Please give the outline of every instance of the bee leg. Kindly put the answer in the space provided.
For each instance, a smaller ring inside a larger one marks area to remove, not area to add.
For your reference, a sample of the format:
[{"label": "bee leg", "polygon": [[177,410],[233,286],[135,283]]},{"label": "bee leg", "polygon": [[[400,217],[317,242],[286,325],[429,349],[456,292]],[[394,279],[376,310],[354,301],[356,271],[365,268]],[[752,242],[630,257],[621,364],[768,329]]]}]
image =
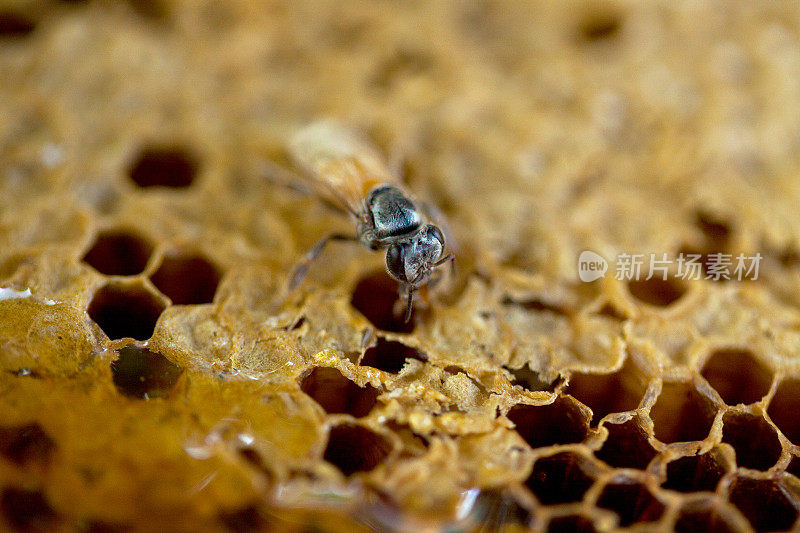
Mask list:
[{"label": "bee leg", "polygon": [[310,264],[320,255],[327,244],[332,241],[353,242],[360,242],[357,237],[350,235],[333,233],[326,236],[320,240],[311,248],[294,268],[289,278],[288,292],[291,292],[299,286],[307,274]]},{"label": "bee leg", "polygon": [[434,268],[442,265],[445,263],[449,262],[450,264],[451,278],[454,279],[456,274],[456,269],[455,258],[454,254],[450,253],[433,264]]},{"label": "bee leg", "polygon": [[432,273],[430,278],[426,286],[431,290],[436,288],[443,279],[442,272],[439,270],[434,270]]}]

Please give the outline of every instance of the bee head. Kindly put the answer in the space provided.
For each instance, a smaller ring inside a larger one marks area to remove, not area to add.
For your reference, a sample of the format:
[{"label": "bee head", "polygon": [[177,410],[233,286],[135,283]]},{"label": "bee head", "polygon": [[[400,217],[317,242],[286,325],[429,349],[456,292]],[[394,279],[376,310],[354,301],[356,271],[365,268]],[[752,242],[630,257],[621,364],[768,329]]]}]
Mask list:
[{"label": "bee head", "polygon": [[406,241],[393,244],[386,251],[386,264],[389,274],[400,282],[408,284],[414,288],[421,286],[426,282],[436,262],[444,256],[445,242],[442,231],[436,226],[432,224],[427,224]]}]

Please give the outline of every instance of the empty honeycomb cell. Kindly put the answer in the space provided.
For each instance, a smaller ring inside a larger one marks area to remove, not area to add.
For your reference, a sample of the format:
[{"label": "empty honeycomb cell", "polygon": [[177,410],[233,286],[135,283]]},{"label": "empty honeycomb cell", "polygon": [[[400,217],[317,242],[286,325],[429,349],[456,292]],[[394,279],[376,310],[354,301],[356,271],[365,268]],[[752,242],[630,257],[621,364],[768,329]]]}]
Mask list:
[{"label": "empty honeycomb cell", "polygon": [[729,499],[742,513],[749,521],[756,531],[785,531],[793,526],[797,518],[798,512],[789,495],[778,482],[772,479],[756,479],[740,476],[734,479],[730,487]]},{"label": "empty honeycomb cell", "polygon": [[540,458],[535,462],[531,474],[525,483],[536,496],[541,503],[547,505],[580,501],[595,481],[586,465],[586,459],[580,455],[573,452],[564,452],[547,457]]},{"label": "empty honeycomb cell", "polygon": [[54,440],[48,435],[38,423],[32,423],[24,425],[0,427],[0,455],[20,466],[35,464],[43,465],[49,462],[50,458],[56,447]]},{"label": "empty honeycomb cell", "polygon": [[194,182],[198,169],[198,163],[192,152],[185,147],[147,146],[138,153],[129,168],[128,174],[134,183],[140,187],[145,188],[158,186],[172,188],[187,188]]},{"label": "empty honeycomb cell", "polygon": [[662,307],[668,306],[681,298],[687,290],[679,281],[672,279],[665,280],[654,277],[648,280],[630,280],[628,283],[628,290],[631,295],[640,301],[651,306]]},{"label": "empty honeycomb cell", "polygon": [[800,458],[796,456],[792,456],[790,461],[786,468],[786,472],[787,472],[799,478],[800,478]]},{"label": "empty honeycomb cell", "polygon": [[553,392],[564,379],[559,376],[551,382],[547,382],[541,377],[539,373],[531,369],[529,365],[525,364],[520,369],[512,369],[507,367],[503,367],[513,376],[512,384],[520,386],[529,391],[542,391]]},{"label": "empty honeycomb cell", "polygon": [[692,383],[684,383],[664,382],[657,401],[650,411],[650,416],[654,424],[654,431],[656,438],[665,443],[702,440],[707,437],[716,413],[716,408],[711,400],[698,392]]},{"label": "empty honeycomb cell", "polygon": [[104,286],[94,294],[88,308],[88,314],[110,339],[132,338],[138,340],[148,340],[152,335],[157,321],[164,308],[163,303],[152,293],[142,286],[137,284],[112,284]]},{"label": "empty honeycomb cell", "polygon": [[117,275],[126,276],[140,274],[145,268],[153,250],[152,244],[137,234],[122,230],[110,230],[102,232],[98,235],[90,249],[83,258],[85,262],[101,273],[108,275]]},{"label": "empty honeycomb cell", "polygon": [[595,454],[598,458],[613,467],[645,469],[657,452],[649,442],[646,431],[642,428],[641,421],[636,417],[622,424],[606,424],[609,434],[602,447]]},{"label": "empty honeycomb cell", "polygon": [[536,448],[558,444],[580,443],[586,437],[588,430],[588,423],[574,399],[559,397],[549,405],[536,406],[519,404],[510,409],[507,416],[516,426],[516,430],[519,434],[531,447]]},{"label": "empty honeycomb cell", "polygon": [[180,252],[166,255],[158,269],[151,277],[152,283],[176,305],[190,305],[203,304],[212,302],[221,278],[218,268],[211,262],[200,254]]},{"label": "empty honeycomb cell", "polygon": [[389,454],[391,450],[391,444],[386,438],[362,426],[354,424],[341,424],[332,427],[329,432],[328,441],[324,454],[324,459],[338,468],[344,475],[349,476],[354,473],[370,471],[380,464]]},{"label": "empty honeycomb cell", "polygon": [[548,524],[547,533],[594,533],[597,531],[591,519],[580,515],[567,515],[552,518]]},{"label": "empty honeycomb cell", "polygon": [[393,279],[384,271],[380,270],[371,273],[360,279],[352,292],[351,305],[373,324],[376,328],[391,332],[408,333],[413,331],[418,313],[416,306],[408,322],[404,321],[405,301],[399,302],[400,295],[398,282]]},{"label": "empty honeycomb cell", "polygon": [[727,518],[711,505],[687,505],[680,510],[674,526],[675,533],[692,533],[696,532],[715,533],[735,533],[739,531],[739,528],[731,524]]},{"label": "empty honeycomb cell", "polygon": [[609,414],[633,410],[637,408],[646,389],[646,384],[643,378],[629,360],[619,371],[609,374],[573,373],[564,392],[574,397],[589,407],[592,411],[592,425],[596,426],[602,418]]},{"label": "empty honeycomb cell", "polygon": [[391,373],[398,373],[409,359],[413,359],[421,361],[426,361],[427,357],[415,348],[406,345],[400,342],[387,340],[381,337],[378,337],[375,345],[366,350],[360,362],[360,365],[367,366]]},{"label": "empty honeycomb cell", "polygon": [[6,522],[20,531],[50,531],[54,529],[57,515],[40,491],[26,490],[7,486],[0,495],[0,510]]},{"label": "empty honeycomb cell", "polygon": [[136,346],[128,346],[118,350],[118,358],[110,363],[114,383],[118,391],[124,395],[135,398],[147,399],[168,396],[184,369],[169,361],[161,354]]},{"label": "empty honeycomb cell", "polygon": [[362,417],[367,415],[376,403],[380,390],[368,384],[362,388],[347,378],[338,369],[326,367],[316,367],[301,380],[301,389],[315,400],[328,414],[347,413],[355,417]]},{"label": "empty honeycomb cell", "polygon": [[724,414],[723,421],[723,434],[722,441],[731,445],[736,451],[737,466],[759,470],[767,470],[774,465],[781,455],[782,448],[777,433],[762,417],[746,413],[732,413]]},{"label": "empty honeycomb cell", "polygon": [[703,235],[706,244],[709,249],[717,251],[723,251],[727,246],[732,232],[730,223],[705,210],[698,210],[695,215],[695,224]]},{"label": "empty honeycomb cell", "polygon": [[786,437],[795,444],[800,445],[800,412],[800,380],[796,379],[784,379],[779,385],[774,396],[770,402],[768,409],[768,415]]},{"label": "empty honeycomb cell", "polygon": [[634,523],[658,521],[666,508],[649,490],[646,486],[636,481],[621,477],[617,477],[604,487],[597,501],[598,506],[616,512],[619,516],[619,523],[620,527],[626,527]]},{"label": "empty honeycomb cell", "polygon": [[0,11],[0,38],[18,38],[26,36],[33,32],[36,26],[34,21],[18,13],[10,11]]},{"label": "empty honeycomb cell", "polygon": [[760,401],[769,391],[773,377],[771,370],[764,365],[748,350],[738,349],[718,349],[713,352],[704,366],[701,373],[704,377],[728,405],[749,404]]},{"label": "empty honeycomb cell", "polygon": [[607,9],[596,9],[584,16],[578,26],[578,37],[580,41],[588,43],[596,43],[608,41],[614,39],[620,32],[623,22],[622,16],[618,12]]},{"label": "empty honeycomb cell", "polygon": [[667,478],[662,487],[684,493],[703,491],[713,492],[726,472],[725,464],[717,449],[713,449],[704,454],[681,457],[668,463],[666,470]]}]

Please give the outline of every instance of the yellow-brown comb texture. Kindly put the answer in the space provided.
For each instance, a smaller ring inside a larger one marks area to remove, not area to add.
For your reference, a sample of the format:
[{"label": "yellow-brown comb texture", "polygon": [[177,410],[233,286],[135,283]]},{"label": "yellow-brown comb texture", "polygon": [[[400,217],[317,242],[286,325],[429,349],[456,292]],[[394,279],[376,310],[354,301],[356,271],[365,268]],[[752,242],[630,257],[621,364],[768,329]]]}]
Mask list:
[{"label": "yellow-brown comb texture", "polygon": [[[800,8],[796,2],[562,2],[116,1],[0,1],[0,346],[0,529],[27,531],[338,531],[398,529],[607,531],[630,526],[663,531],[771,531],[797,528],[800,502],[800,49]],[[402,322],[395,284],[384,274],[381,254],[346,244],[331,244],[293,295],[282,294],[288,274],[307,250],[328,231],[355,231],[352,222],[292,185],[285,147],[297,128],[319,118],[334,118],[364,131],[400,171],[410,191],[441,208],[451,229],[459,274],[420,298],[409,325]],[[621,253],[762,254],[758,280],[616,280],[614,268],[592,284],[577,281],[577,257],[587,249],[611,259]]]}]

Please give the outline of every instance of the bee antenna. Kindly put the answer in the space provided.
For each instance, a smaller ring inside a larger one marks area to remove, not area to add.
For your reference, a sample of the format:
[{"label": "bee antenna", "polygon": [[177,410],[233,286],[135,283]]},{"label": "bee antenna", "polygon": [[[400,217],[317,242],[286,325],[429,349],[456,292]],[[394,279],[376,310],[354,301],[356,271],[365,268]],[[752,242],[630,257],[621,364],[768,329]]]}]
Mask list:
[{"label": "bee antenna", "polygon": [[404,322],[407,324],[410,320],[412,312],[413,300],[413,289],[409,287],[407,293],[407,303],[404,318]]}]

